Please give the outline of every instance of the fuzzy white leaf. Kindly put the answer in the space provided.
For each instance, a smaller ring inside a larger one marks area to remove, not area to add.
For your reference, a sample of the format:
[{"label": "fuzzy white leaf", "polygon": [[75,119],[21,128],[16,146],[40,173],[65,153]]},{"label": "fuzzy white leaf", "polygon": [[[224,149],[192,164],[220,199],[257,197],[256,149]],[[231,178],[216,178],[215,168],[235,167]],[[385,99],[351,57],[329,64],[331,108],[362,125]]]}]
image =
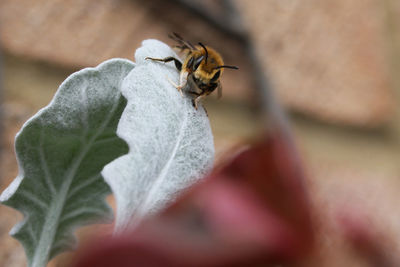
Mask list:
[{"label": "fuzzy white leaf", "polygon": [[112,211],[105,201],[105,196],[110,193],[110,189],[100,175],[102,168],[112,160],[128,152],[128,146],[115,133],[119,119],[126,103],[120,92],[120,87],[123,79],[134,66],[132,62],[120,59],[114,59],[105,62],[95,68],[87,68],[72,75],[62,83],[51,103],[26,122],[16,137],[15,145],[20,174],[0,196],[1,202],[24,213],[24,220],[14,227],[11,234],[21,242],[26,252],[29,266],[42,267],[55,255],[72,247],[76,243],[72,232],[77,226],[112,219]]},{"label": "fuzzy white leaf", "polygon": [[174,199],[179,193],[205,175],[212,166],[214,155],[214,149],[213,138],[207,114],[202,106],[197,111],[193,106],[190,97],[186,95],[182,97],[175,87],[169,83],[168,78],[178,84],[179,73],[173,62],[164,63],[145,60],[146,57],[164,58],[170,56],[178,57],[173,50],[163,43],[155,40],[146,40],[135,53],[136,66],[127,76],[123,82],[122,93],[128,101],[127,106],[123,113],[116,133],[128,143],[130,152],[107,165],[102,173],[106,181],[111,187],[117,201],[116,232],[121,231],[130,226],[134,226],[145,216],[159,210]]}]

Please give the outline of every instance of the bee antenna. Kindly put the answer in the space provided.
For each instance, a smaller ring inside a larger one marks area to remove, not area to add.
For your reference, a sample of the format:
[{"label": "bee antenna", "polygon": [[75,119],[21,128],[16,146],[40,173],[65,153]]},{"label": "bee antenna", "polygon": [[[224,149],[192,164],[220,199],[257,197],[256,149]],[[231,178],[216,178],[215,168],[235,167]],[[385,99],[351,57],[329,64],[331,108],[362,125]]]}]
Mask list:
[{"label": "bee antenna", "polygon": [[205,62],[207,63],[208,56],[208,52],[205,46],[200,42],[198,44],[204,49],[206,54],[205,57]]},{"label": "bee antenna", "polygon": [[224,68],[237,69],[235,70],[240,69],[236,66],[233,66],[223,65],[222,66],[218,66],[213,69],[217,69]]}]

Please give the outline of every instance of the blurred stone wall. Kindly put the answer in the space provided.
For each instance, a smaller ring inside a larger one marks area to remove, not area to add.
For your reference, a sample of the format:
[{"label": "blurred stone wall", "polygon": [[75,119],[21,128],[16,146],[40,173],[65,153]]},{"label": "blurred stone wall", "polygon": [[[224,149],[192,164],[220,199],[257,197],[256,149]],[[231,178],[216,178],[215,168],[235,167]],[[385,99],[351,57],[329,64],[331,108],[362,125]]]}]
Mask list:
[{"label": "blurred stone wall", "polygon": [[263,60],[263,66],[268,72],[282,102],[290,108],[304,112],[312,116],[320,116],[326,120],[358,125],[377,125],[387,122],[393,114],[394,100],[389,70],[390,62],[387,57],[387,44],[385,11],[382,1],[370,0],[348,0],[326,1],[313,0],[303,1],[243,1],[237,0],[260,56]]},{"label": "blurred stone wall", "polygon": [[[386,12],[384,2],[379,0],[293,1],[236,0],[238,13],[253,41],[264,68],[281,102],[290,109],[322,120],[350,125],[378,127],[390,122],[395,106],[390,74],[390,61],[387,49]],[[43,0],[39,1],[19,0],[3,0],[0,4],[0,34],[3,47],[10,53],[73,68],[93,66],[111,57],[124,57],[132,59],[134,51],[143,39],[156,38],[171,43],[166,37],[169,32],[176,31],[194,42],[201,41],[214,47],[223,54],[227,63],[241,66],[241,72],[225,72],[224,83],[226,88],[225,95],[234,99],[251,99],[253,93],[252,70],[246,52],[240,42],[183,8],[174,1],[96,0]],[[206,13],[214,14],[222,1],[203,0]]]}]

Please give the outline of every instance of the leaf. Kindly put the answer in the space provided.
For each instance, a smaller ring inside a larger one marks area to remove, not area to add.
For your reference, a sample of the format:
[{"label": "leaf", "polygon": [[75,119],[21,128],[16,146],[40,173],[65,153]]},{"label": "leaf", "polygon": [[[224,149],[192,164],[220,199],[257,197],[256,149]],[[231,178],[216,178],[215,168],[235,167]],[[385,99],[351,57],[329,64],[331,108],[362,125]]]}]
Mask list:
[{"label": "leaf", "polygon": [[122,93],[128,101],[127,106],[122,115],[118,127],[117,134],[128,143],[130,150],[129,154],[122,156],[105,167],[102,173],[106,181],[111,187],[117,203],[116,232],[121,231],[127,227],[136,225],[144,216],[159,210],[174,199],[183,190],[205,175],[212,165],[214,154],[213,138],[207,115],[204,109],[200,106],[198,110],[194,109],[189,96],[182,97],[175,87],[171,85],[168,79],[178,83],[179,73],[172,62],[168,63],[153,62],[144,58],[149,57],[162,58],[170,56],[177,57],[173,50],[166,45],[156,40],[148,40],[143,42],[143,46],[135,52],[136,66],[125,79],[122,86]]},{"label": "leaf", "polygon": [[57,254],[74,246],[75,239],[72,233],[76,227],[99,221],[109,221],[112,217],[112,211],[105,201],[105,196],[111,192],[108,186],[103,180],[100,173],[105,164],[128,151],[127,145],[115,133],[120,116],[126,104],[126,100],[121,96],[120,87],[123,79],[134,66],[130,61],[119,59],[114,59],[105,62],[95,68],[88,68],[73,74],[62,83],[51,103],[26,122],[16,137],[15,145],[20,174],[1,195],[0,199],[3,203],[24,213],[24,219],[12,229],[11,234],[23,244],[30,266],[45,266],[48,261]]}]

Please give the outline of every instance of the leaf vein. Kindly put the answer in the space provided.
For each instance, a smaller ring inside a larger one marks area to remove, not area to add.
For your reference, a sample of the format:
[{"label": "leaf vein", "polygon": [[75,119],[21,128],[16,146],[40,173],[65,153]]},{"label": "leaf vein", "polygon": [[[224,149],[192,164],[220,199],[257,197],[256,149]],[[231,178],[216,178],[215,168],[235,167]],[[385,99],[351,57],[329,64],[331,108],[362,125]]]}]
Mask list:
[{"label": "leaf vein", "polygon": [[81,183],[70,190],[67,197],[67,201],[69,199],[72,199],[76,193],[87,186],[91,185],[94,182],[100,177],[100,173],[98,173],[86,179]]},{"label": "leaf vein", "polygon": [[31,238],[33,242],[33,243],[37,243],[38,239],[37,241],[37,237],[34,232],[31,225],[28,225],[27,228],[28,233]]},{"label": "leaf vein", "polygon": [[182,140],[183,140],[186,127],[188,119],[188,115],[185,111],[185,116],[182,122],[176,142],[172,152],[168,160],[160,172],[154,183],[144,200],[139,207],[137,212],[136,221],[133,222],[132,225],[136,225],[146,212],[151,205],[154,198],[154,196],[157,192],[158,188],[160,187],[167,176],[168,171],[175,157]]},{"label": "leaf vein", "polygon": [[61,224],[67,220],[81,215],[86,213],[87,214],[99,215],[103,213],[105,211],[100,209],[95,209],[87,207],[81,207],[63,215],[60,220],[60,224]]},{"label": "leaf vein", "polygon": [[46,157],[45,159],[45,154],[43,150],[43,129],[42,127],[40,135],[39,148],[39,153],[41,166],[44,172],[44,177],[45,183],[49,190],[51,194],[51,196],[54,196],[56,194],[56,190],[54,185],[52,181],[52,177],[50,173],[49,166],[48,168]]},{"label": "leaf vein", "polygon": [[30,192],[23,189],[22,190],[21,188],[20,193],[25,199],[29,200],[29,201],[37,206],[44,211],[46,211],[48,208],[49,207],[47,203],[44,201],[40,199],[35,195]]},{"label": "leaf vein", "polygon": [[95,141],[94,144],[95,145],[103,144],[109,142],[116,140],[117,140],[121,139],[117,136],[112,136],[114,137],[103,138]]}]

